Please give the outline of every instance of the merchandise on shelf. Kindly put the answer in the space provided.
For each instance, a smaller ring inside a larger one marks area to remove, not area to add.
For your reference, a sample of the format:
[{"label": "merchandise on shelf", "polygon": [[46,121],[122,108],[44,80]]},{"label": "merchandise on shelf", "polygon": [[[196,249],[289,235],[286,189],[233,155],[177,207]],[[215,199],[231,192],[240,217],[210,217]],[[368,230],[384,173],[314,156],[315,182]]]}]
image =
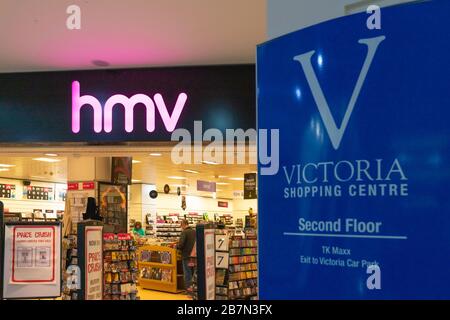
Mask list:
[{"label": "merchandise on shelf", "polygon": [[203,221],[203,216],[196,213],[191,212],[184,216],[185,219],[188,220],[188,221],[191,226],[195,226],[202,221]]},{"label": "merchandise on shelf", "polygon": [[249,263],[257,262],[257,256],[255,255],[250,255],[246,256],[231,256],[230,259],[230,265],[238,264],[242,264]]},{"label": "merchandise on shelf", "polygon": [[255,287],[251,287],[239,289],[229,290],[229,295],[230,299],[239,299],[247,297],[252,297],[257,295],[257,288],[255,283]]},{"label": "merchandise on shelf", "polygon": [[103,219],[105,231],[119,233],[124,233],[128,231],[127,220],[127,185],[116,185],[104,183],[99,183],[99,212]]},{"label": "merchandise on shelf", "polygon": [[140,275],[141,279],[145,279],[158,280],[165,282],[172,282],[172,272],[174,272],[170,269],[166,269],[157,267],[145,267],[141,269]]},{"label": "merchandise on shelf", "polygon": [[171,252],[167,251],[162,251],[146,250],[142,250],[140,253],[140,261],[143,262],[152,262],[166,264],[170,264],[172,259],[172,255]]},{"label": "merchandise on shelf", "polygon": [[0,184],[0,198],[13,199],[17,198],[16,197],[16,186],[13,184]]},{"label": "merchandise on shelf", "polygon": [[247,263],[245,264],[230,264],[229,268],[230,272],[234,272],[249,271],[256,271],[257,269],[257,263]]},{"label": "merchandise on shelf", "polygon": [[77,282],[79,278],[78,258],[77,245],[77,235],[70,235],[62,240],[62,269],[64,270],[62,280],[62,300],[78,300],[78,295],[80,287],[80,284]]},{"label": "merchandise on shelf", "polygon": [[130,234],[121,234],[105,233],[104,236],[103,246],[104,266],[104,289],[103,300],[138,300],[137,291],[138,273],[139,271],[137,261],[136,242]]},{"label": "merchandise on shelf", "polygon": [[197,266],[195,263],[192,279],[192,283],[191,288],[188,289],[187,293],[193,300],[197,300],[198,298],[198,289],[197,282],[198,284],[197,271]]},{"label": "merchandise on shelf", "polygon": [[138,254],[139,278],[139,283],[142,288],[177,293],[181,291],[182,275],[178,273],[182,270],[180,261],[179,261],[176,249],[172,248],[173,243],[168,244],[149,245],[145,245],[139,248]]},{"label": "merchandise on shelf", "polygon": [[53,200],[53,188],[46,187],[32,186],[24,186],[24,194],[26,195],[26,199],[39,200]]},{"label": "merchandise on shelf", "polygon": [[146,219],[146,223],[145,234],[152,237],[156,236],[156,223],[151,214],[147,214]]},{"label": "merchandise on shelf", "polygon": [[225,226],[229,227],[233,225],[233,219],[231,215],[229,214],[223,214],[220,216],[220,220],[224,223]]},{"label": "merchandise on shelf", "polygon": [[256,255],[257,253],[257,248],[255,247],[243,247],[239,248],[231,248],[230,251],[230,256],[234,256],[251,255]]},{"label": "merchandise on shelf", "polygon": [[242,229],[244,224],[243,221],[243,219],[242,218],[238,218],[237,220],[236,218],[235,227],[238,229]]},{"label": "merchandise on shelf", "polygon": [[160,239],[164,241],[169,241],[174,242],[178,241],[179,238],[182,230],[181,227],[180,223],[176,222],[171,222],[173,223],[158,223],[156,226],[156,236]]},{"label": "merchandise on shelf", "polygon": [[[248,299],[254,300],[257,299],[257,245],[256,232],[250,230],[244,234],[236,232],[228,234],[230,237],[228,249],[229,256],[228,267],[216,270],[216,300],[223,300]],[[216,230],[216,236],[222,236],[228,231],[220,230]],[[216,247],[216,254],[218,252]]]},{"label": "merchandise on shelf", "polygon": [[233,281],[250,279],[257,278],[257,271],[249,271],[245,272],[230,272],[229,279],[229,281]]},{"label": "merchandise on shelf", "polygon": [[222,286],[226,285],[227,274],[227,270],[225,269],[217,269],[216,272],[216,286]]},{"label": "merchandise on shelf", "polygon": [[257,247],[257,241],[255,240],[244,240],[241,239],[237,240],[232,240],[230,244],[230,247],[233,248],[244,248]]}]

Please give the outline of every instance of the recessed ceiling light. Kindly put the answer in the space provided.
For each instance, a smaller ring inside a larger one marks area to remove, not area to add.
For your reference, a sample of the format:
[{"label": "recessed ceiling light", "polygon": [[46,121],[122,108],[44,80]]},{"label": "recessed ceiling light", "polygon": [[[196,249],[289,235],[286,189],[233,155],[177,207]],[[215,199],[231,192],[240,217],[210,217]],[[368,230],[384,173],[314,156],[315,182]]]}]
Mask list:
[{"label": "recessed ceiling light", "polygon": [[15,167],[15,165],[7,164],[0,164],[0,168],[8,168]]},{"label": "recessed ceiling light", "polygon": [[217,185],[230,185],[230,183],[222,182],[216,182]]},{"label": "recessed ceiling light", "polygon": [[186,177],[176,176],[168,176],[169,179],[181,180],[185,180],[187,179]]},{"label": "recessed ceiling light", "polygon": [[61,161],[60,159],[56,159],[48,158],[40,157],[42,158],[33,158],[33,160],[38,161],[53,163],[55,162],[59,162]]},{"label": "recessed ceiling light", "polygon": [[137,183],[141,182],[141,180],[132,179],[132,183]]},{"label": "recessed ceiling light", "polygon": [[162,154],[160,153],[151,153],[148,155],[158,157],[162,156]]},{"label": "recessed ceiling light", "polygon": [[59,154],[51,153],[46,153],[45,156],[52,157],[57,157],[58,155]]},{"label": "recessed ceiling light", "polygon": [[137,160],[132,160],[132,163],[135,164],[141,163],[141,161]]},{"label": "recessed ceiling light", "polygon": [[203,164],[216,165],[220,164],[219,163],[212,161],[208,161],[204,160],[206,161],[202,161]]},{"label": "recessed ceiling light", "polygon": [[0,172],[9,171],[9,169],[7,168],[0,168]]},{"label": "recessed ceiling light", "polygon": [[218,179],[223,179],[228,177],[229,176],[221,175],[214,175],[211,177]]},{"label": "recessed ceiling light", "polygon": [[196,174],[200,173],[199,172],[194,170],[186,169],[185,170],[181,170],[184,172]]},{"label": "recessed ceiling light", "polygon": [[242,181],[245,179],[242,177],[232,177],[228,179],[230,179],[231,180],[238,181]]}]

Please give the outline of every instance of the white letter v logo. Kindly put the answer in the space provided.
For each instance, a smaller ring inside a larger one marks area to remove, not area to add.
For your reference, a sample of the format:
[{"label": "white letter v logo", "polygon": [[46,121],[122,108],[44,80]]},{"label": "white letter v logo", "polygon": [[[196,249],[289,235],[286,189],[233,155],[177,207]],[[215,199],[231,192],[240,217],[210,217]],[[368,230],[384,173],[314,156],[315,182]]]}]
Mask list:
[{"label": "white letter v logo", "polygon": [[320,114],[333,146],[336,150],[338,149],[349,120],[363,84],[376,52],[379,45],[385,38],[385,35],[367,39],[360,39],[358,43],[366,44],[368,48],[368,52],[356,84],[346,111],[340,128],[338,128],[331,113],[328,105],[311,63],[311,57],[314,55],[315,51],[311,51],[294,57],[293,59],[300,62],[303,68],[304,72]]}]

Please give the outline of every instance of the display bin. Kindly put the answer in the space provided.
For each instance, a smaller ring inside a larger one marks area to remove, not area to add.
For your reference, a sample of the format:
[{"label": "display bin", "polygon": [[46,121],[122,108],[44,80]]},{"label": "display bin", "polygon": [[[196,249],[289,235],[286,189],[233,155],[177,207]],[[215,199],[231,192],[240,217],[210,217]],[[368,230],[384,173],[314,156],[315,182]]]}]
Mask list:
[{"label": "display bin", "polygon": [[177,260],[177,250],[171,247],[152,245],[144,245],[138,249],[138,253],[139,281],[141,288],[174,293],[178,293],[183,291],[183,281],[179,281],[183,278],[182,271]]}]

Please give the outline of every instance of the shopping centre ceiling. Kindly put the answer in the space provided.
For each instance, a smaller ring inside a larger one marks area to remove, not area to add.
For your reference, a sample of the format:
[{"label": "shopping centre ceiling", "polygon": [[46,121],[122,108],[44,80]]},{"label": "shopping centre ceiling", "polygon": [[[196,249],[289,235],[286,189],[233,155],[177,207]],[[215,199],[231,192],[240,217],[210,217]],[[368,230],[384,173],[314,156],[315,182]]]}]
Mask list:
[{"label": "shopping centre ceiling", "polygon": [[[266,0],[232,0],[222,1],[200,0],[113,0],[36,0],[30,1],[0,0],[0,72],[10,72],[79,69],[90,69],[105,65],[110,68],[157,66],[226,64],[255,63],[255,46],[265,41],[266,35]],[[69,30],[66,25],[66,20],[71,15],[65,12],[69,6],[75,4],[81,8],[81,30]]]},{"label": "shopping centre ceiling", "polygon": [[147,148],[95,147],[83,147],[79,148],[71,147],[63,147],[53,148],[47,147],[37,150],[24,149],[10,153],[0,152],[0,178],[8,178],[67,183],[68,175],[68,170],[76,171],[83,170],[79,168],[68,168],[68,159],[85,157],[131,156],[133,160],[132,178],[134,183],[156,184],[158,190],[162,193],[165,183],[170,186],[171,192],[175,192],[179,186],[183,194],[213,197],[214,195],[210,192],[197,191],[197,180],[216,182],[216,197],[230,199],[242,197],[236,193],[243,192],[243,181],[244,173],[256,172],[258,166],[250,163],[248,151],[245,155],[245,164],[216,164],[212,163],[190,164],[176,164],[172,161],[171,148],[166,146]]}]

